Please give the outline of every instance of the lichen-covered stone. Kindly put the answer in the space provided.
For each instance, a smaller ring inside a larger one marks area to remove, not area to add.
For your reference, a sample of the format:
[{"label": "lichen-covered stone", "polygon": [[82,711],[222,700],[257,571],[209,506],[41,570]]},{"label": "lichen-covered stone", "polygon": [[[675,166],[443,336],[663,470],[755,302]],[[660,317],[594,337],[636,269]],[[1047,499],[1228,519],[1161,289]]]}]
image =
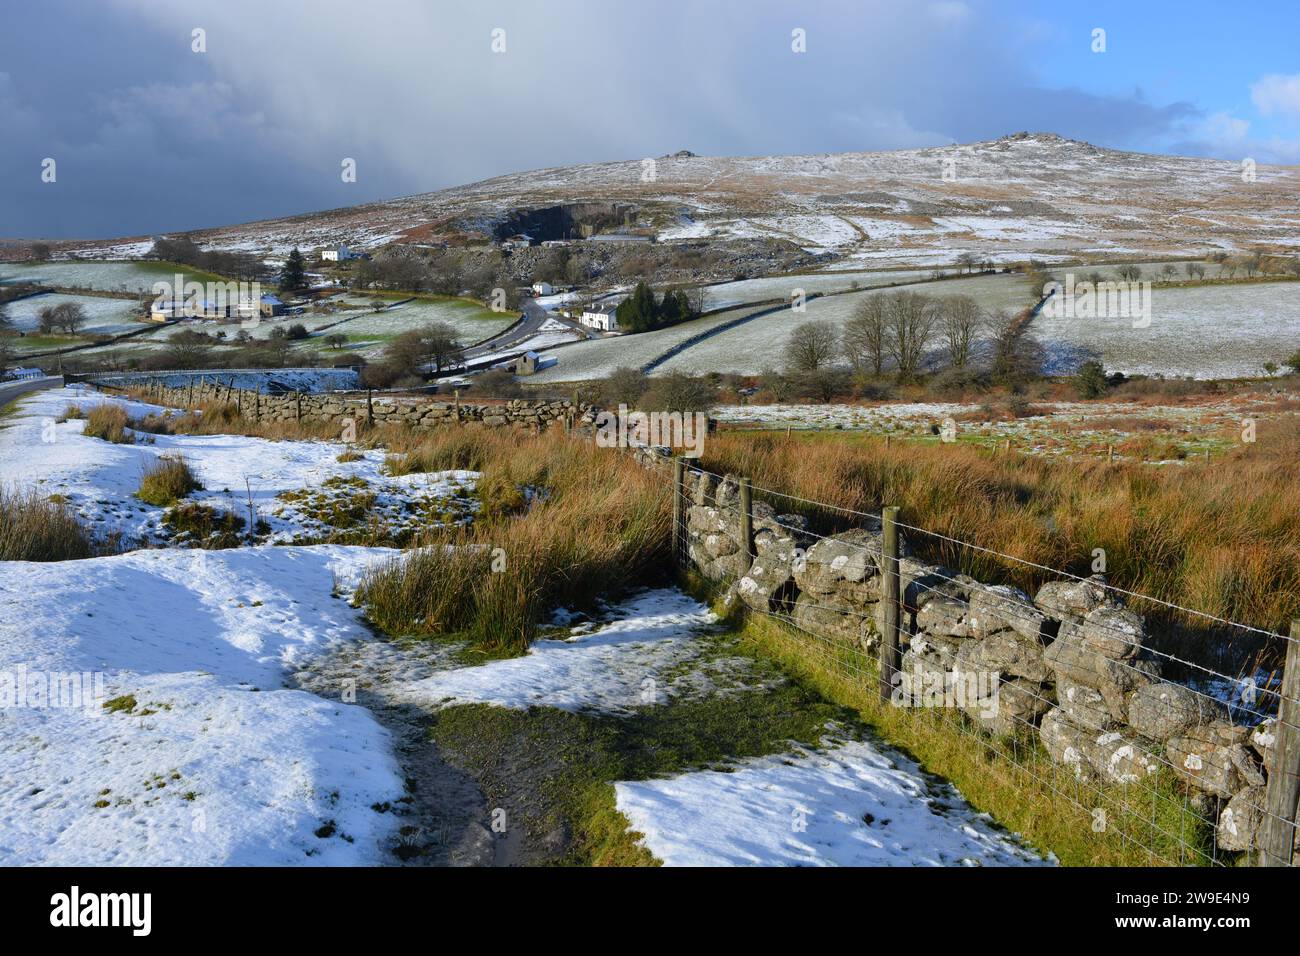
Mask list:
[{"label": "lichen-covered stone", "polygon": [[1165,682],[1158,682],[1138,688],[1129,695],[1127,703],[1127,723],[1141,735],[1163,743],[1172,737],[1183,735],[1195,727],[1229,719],[1227,708],[1221,703],[1184,686]]},{"label": "lichen-covered stone", "polygon": [[1099,574],[1082,581],[1076,580],[1049,582],[1041,586],[1033,602],[1051,619],[1059,621],[1068,620],[1079,620],[1095,609],[1113,601],[1105,586],[1106,582],[1105,576]]},{"label": "lichen-covered stone", "polygon": [[976,639],[983,639],[994,632],[1010,629],[1030,639],[1039,639],[1046,616],[1036,608],[1024,592],[1009,586],[994,585],[976,588],[970,596],[969,622],[972,634]]},{"label": "lichen-covered stone", "polygon": [[1220,815],[1215,834],[1216,843],[1220,849],[1232,852],[1250,851],[1256,848],[1258,834],[1265,816],[1264,811],[1267,787],[1260,785],[1245,787],[1230,799]]},{"label": "lichen-covered stone", "polygon": [[1051,758],[1057,763],[1069,769],[1078,781],[1089,782],[1095,779],[1096,774],[1088,758],[1088,745],[1092,742],[1089,732],[1077,726],[1066,717],[1060,708],[1048,710],[1041,719],[1039,727],[1040,740]]},{"label": "lichen-covered stone", "polygon": [[1189,785],[1221,798],[1228,799],[1244,787],[1264,784],[1264,778],[1253,754],[1245,745],[1249,735],[1249,729],[1220,722],[1192,729],[1187,734],[1170,739],[1166,745],[1166,757],[1176,773]]},{"label": "lichen-covered stone", "polygon": [[1121,725],[1110,712],[1101,693],[1092,687],[1067,681],[1059,681],[1056,686],[1058,702],[1063,713],[1070,722],[1086,731],[1099,732],[1108,732],[1118,729]]}]

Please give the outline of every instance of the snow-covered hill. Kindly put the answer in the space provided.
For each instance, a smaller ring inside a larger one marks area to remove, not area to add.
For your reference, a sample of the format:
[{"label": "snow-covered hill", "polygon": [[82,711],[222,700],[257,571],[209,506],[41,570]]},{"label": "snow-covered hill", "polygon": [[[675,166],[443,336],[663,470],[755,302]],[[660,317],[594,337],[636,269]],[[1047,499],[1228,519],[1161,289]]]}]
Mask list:
[{"label": "snow-covered hill", "polygon": [[[1249,176],[1241,163],[1115,151],[1045,133],[1019,133],[993,141],[902,151],[740,158],[680,156],[535,170],[391,201],[197,232],[195,238],[222,248],[282,253],[295,244],[307,247],[339,242],[370,249],[392,242],[424,243],[447,238],[486,239],[514,213],[572,203],[620,203],[636,208],[636,225],[654,232],[661,241],[715,237],[768,237],[838,254],[849,261],[926,264],[951,261],[962,250],[995,260],[1058,256],[1193,252],[1263,247],[1284,251],[1300,245],[1300,168],[1258,166]],[[135,247],[131,241],[94,243],[77,250],[87,254],[128,255]]]}]

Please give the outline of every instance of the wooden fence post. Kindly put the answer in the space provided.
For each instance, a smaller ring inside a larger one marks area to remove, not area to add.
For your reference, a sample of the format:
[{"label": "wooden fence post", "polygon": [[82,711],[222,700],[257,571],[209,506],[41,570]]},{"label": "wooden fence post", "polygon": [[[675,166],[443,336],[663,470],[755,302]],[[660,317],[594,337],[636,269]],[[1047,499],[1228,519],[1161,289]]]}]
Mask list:
[{"label": "wooden fence post", "polygon": [[881,702],[888,703],[891,699],[894,688],[894,675],[899,671],[900,592],[899,541],[897,521],[899,509],[896,505],[882,508],[882,594],[881,599],[883,614],[882,628],[883,632],[879,655],[879,672],[878,683]]},{"label": "wooden fence post", "polygon": [[255,421],[260,422],[260,389],[254,392],[255,400],[254,409]]},{"label": "wooden fence post", "polygon": [[1257,865],[1270,867],[1287,866],[1291,863],[1296,830],[1297,804],[1300,799],[1300,670],[1300,620],[1292,620],[1280,691],[1273,765],[1269,772],[1265,797],[1265,814],[1259,831]]},{"label": "wooden fence post", "polygon": [[739,487],[740,529],[739,536],[742,552],[746,556],[747,562],[752,562],[754,555],[752,494],[752,483],[749,477],[741,477]]},{"label": "wooden fence post", "polygon": [[367,388],[367,426],[373,426],[374,421],[372,389]]},{"label": "wooden fence post", "polygon": [[685,465],[684,458],[679,456],[674,458],[673,468],[672,499],[672,541],[673,559],[675,563],[680,561],[681,551],[681,528],[683,512],[683,484]]},{"label": "wooden fence post", "polygon": [[1110,444],[1108,447],[1108,463],[1114,464],[1115,456],[1114,445]]},{"label": "wooden fence post", "polygon": [[301,392],[295,392],[296,416],[296,421],[301,424],[302,418],[302,413]]}]

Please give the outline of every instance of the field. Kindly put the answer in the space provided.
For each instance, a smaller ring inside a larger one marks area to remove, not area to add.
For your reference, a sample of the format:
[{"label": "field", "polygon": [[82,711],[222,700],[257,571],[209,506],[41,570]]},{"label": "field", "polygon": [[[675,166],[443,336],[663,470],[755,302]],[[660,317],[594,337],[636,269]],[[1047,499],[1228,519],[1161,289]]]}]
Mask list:
[{"label": "field", "polygon": [[795,289],[803,289],[805,293],[843,291],[853,288],[854,284],[866,287],[928,279],[932,270],[878,270],[874,271],[850,271],[776,276],[743,280],[707,286],[705,290],[705,307],[709,310],[774,299],[789,299]]},{"label": "field", "polygon": [[100,291],[139,293],[151,291],[155,282],[172,282],[179,271],[185,282],[217,280],[215,276],[185,267],[149,261],[133,260],[129,261],[53,261],[34,264],[0,263],[0,282],[28,282],[64,288],[82,288]]},{"label": "field", "polygon": [[1048,372],[1061,373],[1073,371],[1081,359],[1097,354],[1107,369],[1132,374],[1159,374],[1207,379],[1258,376],[1264,362],[1281,363],[1300,347],[1300,286],[1288,282],[1152,289],[1150,327],[1134,329],[1132,318],[1069,318],[1041,315],[1033,321],[1033,331],[1050,353]]},{"label": "field", "polygon": [[[884,289],[814,299],[806,303],[806,311],[801,314],[786,310],[720,333],[678,354],[659,367],[662,372],[676,371],[699,374],[715,371],[755,374],[782,364],[781,354],[793,328],[802,322],[824,321],[840,327],[851,318],[856,307],[867,296],[888,294]],[[992,311],[1018,311],[1033,303],[1026,279],[1018,275],[996,275],[949,280],[911,287],[915,291],[937,296],[954,295],[970,295],[985,309]]]},{"label": "field", "polygon": [[[54,293],[24,298],[9,304],[6,313],[16,329],[28,333],[38,329],[38,313],[43,308],[69,303],[79,304],[85,311],[87,319],[79,333],[88,336],[117,334],[141,327],[139,306],[136,302],[123,299]],[[23,350],[26,344],[24,339],[13,339],[8,343],[16,350]]]}]

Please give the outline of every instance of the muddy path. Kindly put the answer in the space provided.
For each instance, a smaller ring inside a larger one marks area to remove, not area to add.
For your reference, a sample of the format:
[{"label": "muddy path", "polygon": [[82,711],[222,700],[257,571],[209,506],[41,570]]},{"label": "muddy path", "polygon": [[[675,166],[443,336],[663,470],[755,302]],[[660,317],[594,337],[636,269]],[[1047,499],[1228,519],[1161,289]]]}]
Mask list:
[{"label": "muddy path", "polygon": [[386,807],[376,808],[394,814],[400,821],[396,838],[387,848],[392,866],[511,866],[525,862],[525,834],[513,828],[493,833],[494,811],[470,774],[450,763],[430,737],[431,709],[394,699],[388,688],[400,680],[415,678],[447,666],[450,655],[447,646],[380,640],[346,644],[305,662],[291,677],[289,685],[329,699],[354,703],[366,708],[392,734],[394,754],[405,778],[406,796]]}]

